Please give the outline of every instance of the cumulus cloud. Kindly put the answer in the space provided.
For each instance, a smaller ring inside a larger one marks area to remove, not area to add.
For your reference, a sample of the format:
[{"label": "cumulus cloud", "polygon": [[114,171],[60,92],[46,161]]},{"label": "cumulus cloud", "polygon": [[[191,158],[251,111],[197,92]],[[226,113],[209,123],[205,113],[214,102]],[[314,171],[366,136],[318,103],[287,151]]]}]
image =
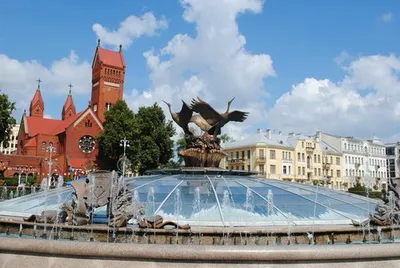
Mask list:
[{"label": "cumulus cloud", "polygon": [[28,108],[31,99],[37,87],[36,79],[40,78],[43,82],[41,87],[44,94],[67,94],[68,90],[68,84],[72,82],[74,94],[83,94],[90,91],[91,63],[85,61],[81,61],[75,52],[72,50],[68,56],[52,62],[49,69],[36,60],[25,61],[21,61],[11,58],[4,54],[0,54],[0,89],[4,92],[8,94],[13,101],[18,101],[18,113]]},{"label": "cumulus cloud", "polygon": [[121,45],[125,48],[129,47],[132,44],[133,40],[145,35],[150,36],[156,34],[157,30],[167,28],[168,24],[165,18],[163,17],[159,19],[156,18],[153,13],[148,12],[140,17],[134,16],[130,16],[120,23],[118,30],[110,30],[98,23],[94,24],[92,27],[97,36],[102,42],[102,44],[109,45],[116,48]]},{"label": "cumulus cloud", "polygon": [[238,127],[234,124],[228,124],[225,129],[238,139],[244,128],[265,117],[265,104],[262,99],[266,94],[264,87],[264,79],[275,75],[271,57],[266,54],[252,54],[245,49],[246,39],[239,31],[236,19],[239,14],[248,12],[255,13],[261,12],[263,0],[223,0],[219,1],[211,0],[182,0],[181,3],[184,10],[183,17],[186,22],[195,24],[196,33],[193,37],[186,34],[177,34],[159,51],[150,50],[144,53],[150,75],[151,87],[142,93],[137,90],[127,93],[126,98],[134,109],[143,105],[148,105],[163,100],[171,102],[175,110],[179,111],[181,107],[181,99],[188,101],[195,96],[199,96],[210,102],[217,110],[225,110],[227,101],[235,96],[237,101],[232,104],[234,109],[241,109],[250,112],[249,119]]},{"label": "cumulus cloud", "polygon": [[344,67],[346,73],[343,79],[336,82],[326,79],[320,80],[313,78],[307,78],[302,82],[292,86],[291,91],[284,94],[276,101],[275,106],[268,112],[268,119],[273,127],[289,131],[295,130],[310,133],[318,129],[341,135],[371,136],[375,134],[385,138],[389,137],[390,133],[400,132],[398,125],[400,121],[400,77],[400,58],[393,55],[371,55],[357,58]]},{"label": "cumulus cloud", "polygon": [[385,13],[380,16],[381,21],[386,22],[390,22],[394,20],[394,16],[393,14],[389,12],[390,13]]}]

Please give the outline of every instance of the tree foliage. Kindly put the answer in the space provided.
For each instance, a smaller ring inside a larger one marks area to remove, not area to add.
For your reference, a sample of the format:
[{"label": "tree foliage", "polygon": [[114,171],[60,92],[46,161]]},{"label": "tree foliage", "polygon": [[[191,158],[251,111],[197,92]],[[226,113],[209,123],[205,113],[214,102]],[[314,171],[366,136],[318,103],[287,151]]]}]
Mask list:
[{"label": "tree foliage", "polygon": [[175,133],[172,121],[167,121],[164,113],[160,106],[156,102],[153,106],[147,107],[140,107],[137,114],[136,119],[137,124],[138,124],[140,144],[140,151],[138,155],[140,164],[138,170],[140,174],[149,169],[153,169],[157,168],[161,165],[168,163],[173,156],[173,142],[172,138]]},{"label": "tree foliage", "polygon": [[[138,143],[135,137],[138,135],[138,131],[135,120],[135,114],[129,108],[125,101],[120,101],[113,105],[105,114],[104,130],[97,138],[99,153],[98,158],[100,166],[105,169],[117,170],[117,163],[119,159],[123,154],[123,148],[120,144],[122,139],[126,138],[129,142],[130,146],[126,148],[126,154],[128,159],[135,160],[135,156],[138,151]],[[133,166],[138,163],[132,162]]]},{"label": "tree foliage", "polygon": [[131,163],[133,168],[141,174],[150,169],[155,169],[163,165],[167,164],[173,155],[173,144],[172,137],[175,131],[171,121],[167,122],[162,109],[156,104],[149,107],[140,107],[136,114],[130,110],[125,101],[119,101],[106,112],[104,125],[105,131],[98,136],[99,152],[99,161],[102,167],[108,169],[116,169],[118,160],[123,154],[123,148],[119,142],[125,137],[129,142],[130,146],[126,148],[126,154]]},{"label": "tree foliage", "polygon": [[12,117],[12,113],[15,109],[15,103],[9,101],[8,95],[0,93],[0,143],[3,142],[4,147],[8,147],[9,139],[12,132],[12,127],[16,124],[16,120]]},{"label": "tree foliage", "polygon": [[222,143],[232,142],[235,140],[227,134],[226,133],[221,135],[219,136],[221,137],[219,137]]}]

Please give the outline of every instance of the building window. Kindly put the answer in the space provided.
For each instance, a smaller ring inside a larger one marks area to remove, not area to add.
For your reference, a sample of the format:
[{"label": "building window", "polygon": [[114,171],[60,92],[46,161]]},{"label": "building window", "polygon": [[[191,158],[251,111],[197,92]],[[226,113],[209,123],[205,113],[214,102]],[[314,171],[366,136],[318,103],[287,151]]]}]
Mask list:
[{"label": "building window", "polygon": [[270,173],[272,174],[276,174],[276,165],[270,165]]},{"label": "building window", "polygon": [[321,168],[318,168],[318,176],[321,176]]},{"label": "building window", "polygon": [[93,109],[94,112],[97,112],[98,107],[97,104],[94,104]]},{"label": "building window", "polygon": [[264,165],[259,165],[259,173],[262,175],[264,175]]},{"label": "building window", "polygon": [[306,154],[302,153],[302,162],[305,162],[305,155]]},{"label": "building window", "polygon": [[301,167],[298,167],[298,175],[302,174],[301,173]]},{"label": "building window", "polygon": [[271,150],[270,153],[270,159],[276,159],[276,154],[275,150]]},{"label": "building window", "polygon": [[283,174],[287,174],[287,168],[285,164],[283,167]]},{"label": "building window", "polygon": [[301,154],[299,153],[297,153],[297,161],[300,162],[301,158]]},{"label": "building window", "polygon": [[302,167],[302,175],[305,175],[305,167]]},{"label": "building window", "polygon": [[338,157],[336,157],[336,165],[340,165],[340,158]]},{"label": "building window", "polygon": [[311,167],[311,157],[309,156],[307,156],[307,168],[310,169]]},{"label": "building window", "polygon": [[348,173],[348,169],[345,170],[346,176],[350,175]]},{"label": "building window", "polygon": [[42,152],[45,152],[46,150],[46,142],[42,142],[41,148]]},{"label": "building window", "polygon": [[247,158],[250,159],[251,157],[251,152],[249,149],[247,152]]},{"label": "building window", "polygon": [[322,156],[318,155],[318,163],[321,163],[321,157]]},{"label": "building window", "polygon": [[336,173],[336,177],[339,178],[341,177],[340,170],[337,170]]},{"label": "building window", "polygon": [[251,169],[249,164],[248,166],[247,164],[247,171],[251,172],[250,171],[250,169]]},{"label": "building window", "polygon": [[330,176],[333,177],[333,169],[331,169],[330,172]]},{"label": "building window", "polygon": [[262,160],[263,159],[265,158],[264,149],[259,149],[259,156]]}]

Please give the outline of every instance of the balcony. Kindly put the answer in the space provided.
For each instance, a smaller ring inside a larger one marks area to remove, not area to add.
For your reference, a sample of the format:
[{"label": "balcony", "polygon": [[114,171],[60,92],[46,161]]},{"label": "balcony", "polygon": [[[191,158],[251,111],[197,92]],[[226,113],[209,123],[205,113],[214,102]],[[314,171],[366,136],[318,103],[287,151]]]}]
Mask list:
[{"label": "balcony", "polygon": [[322,166],[323,170],[325,170],[326,171],[331,169],[331,165],[333,164],[330,163],[323,163]]},{"label": "balcony", "polygon": [[313,153],[315,149],[315,145],[306,145],[306,147],[305,148],[307,153]]},{"label": "balcony", "polygon": [[266,160],[266,157],[264,156],[259,156],[261,157],[257,157],[257,162],[262,162],[263,164]]},{"label": "balcony", "polygon": [[237,158],[233,159],[228,159],[228,161],[232,164],[238,163],[242,163],[246,161],[245,158]]}]

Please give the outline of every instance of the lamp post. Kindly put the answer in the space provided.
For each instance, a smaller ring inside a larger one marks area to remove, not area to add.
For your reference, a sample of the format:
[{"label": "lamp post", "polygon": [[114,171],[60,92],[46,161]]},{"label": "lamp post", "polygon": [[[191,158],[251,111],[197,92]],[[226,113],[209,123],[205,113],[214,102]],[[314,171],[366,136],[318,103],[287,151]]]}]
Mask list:
[{"label": "lamp post", "polygon": [[48,173],[49,171],[48,182],[48,187],[52,186],[51,185],[51,179],[52,175],[51,174],[53,161],[52,158],[52,154],[55,153],[55,148],[51,142],[47,149],[49,153],[49,159],[48,161],[49,169]]},{"label": "lamp post", "polygon": [[123,179],[125,176],[126,160],[126,147],[130,147],[129,140],[125,139],[127,138],[125,137],[121,140],[120,141],[120,146],[123,147],[123,160],[122,175]]},{"label": "lamp post", "polygon": [[375,182],[377,187],[381,186],[379,185],[380,177],[378,176],[378,172],[380,168],[380,167],[379,165],[375,165],[375,176],[376,174],[375,178]]}]

